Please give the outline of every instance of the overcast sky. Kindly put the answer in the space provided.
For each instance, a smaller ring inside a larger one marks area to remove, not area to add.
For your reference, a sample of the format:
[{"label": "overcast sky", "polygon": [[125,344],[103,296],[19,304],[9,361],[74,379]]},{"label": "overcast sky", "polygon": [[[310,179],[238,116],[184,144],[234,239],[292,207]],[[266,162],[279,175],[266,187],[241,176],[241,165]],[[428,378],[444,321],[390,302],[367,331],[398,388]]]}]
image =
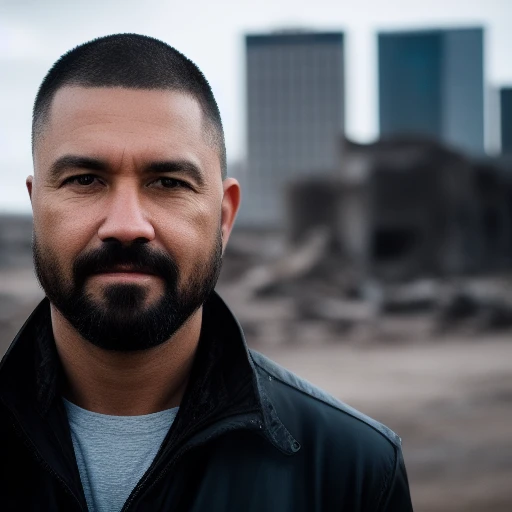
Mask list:
[{"label": "overcast sky", "polygon": [[486,27],[486,78],[489,86],[512,85],[512,0],[322,0],[226,1],[200,0],[179,1],[151,0],[76,0],[0,0],[0,211],[31,211],[24,185],[25,177],[31,173],[30,128],[31,107],[38,87],[47,70],[60,55],[74,46],[98,36],[121,32],[134,32],[154,36],[171,44],[198,64],[210,82],[219,104],[225,127],[229,161],[241,159],[245,153],[244,65],[243,38],[245,33],[263,32],[286,27],[307,28],[317,30],[343,30],[346,34],[346,127],[348,135],[360,141],[368,141],[377,136],[376,31],[390,29],[482,26]]}]

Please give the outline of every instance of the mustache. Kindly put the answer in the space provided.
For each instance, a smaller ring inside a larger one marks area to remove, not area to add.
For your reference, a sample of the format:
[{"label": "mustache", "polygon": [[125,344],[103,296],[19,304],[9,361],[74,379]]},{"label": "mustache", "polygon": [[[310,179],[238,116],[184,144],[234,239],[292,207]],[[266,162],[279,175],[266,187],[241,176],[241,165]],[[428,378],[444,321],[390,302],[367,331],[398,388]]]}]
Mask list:
[{"label": "mustache", "polygon": [[170,284],[177,284],[179,269],[175,261],[166,253],[150,248],[147,244],[135,243],[127,246],[117,241],[103,242],[100,248],[88,251],[78,256],[73,265],[73,273],[76,285],[80,286],[84,284],[85,280],[92,275],[100,273],[114,272],[119,270],[119,266],[129,266],[131,271],[157,275]]}]

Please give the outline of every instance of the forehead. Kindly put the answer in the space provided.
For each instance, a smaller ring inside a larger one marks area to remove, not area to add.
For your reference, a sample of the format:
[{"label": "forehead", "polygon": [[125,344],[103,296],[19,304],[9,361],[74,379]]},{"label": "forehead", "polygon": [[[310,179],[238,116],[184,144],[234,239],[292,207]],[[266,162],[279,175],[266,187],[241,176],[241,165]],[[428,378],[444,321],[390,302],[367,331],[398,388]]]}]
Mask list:
[{"label": "forehead", "polygon": [[160,155],[148,155],[148,157],[187,157],[186,153],[196,153],[197,158],[213,152],[213,148],[207,141],[204,116],[199,102],[190,95],[178,91],[96,87],[67,86],[58,90],[53,99],[49,113],[35,146],[34,156],[37,161],[51,153],[56,157],[56,153],[83,151],[101,153],[123,149],[135,155],[145,153],[164,153]]}]

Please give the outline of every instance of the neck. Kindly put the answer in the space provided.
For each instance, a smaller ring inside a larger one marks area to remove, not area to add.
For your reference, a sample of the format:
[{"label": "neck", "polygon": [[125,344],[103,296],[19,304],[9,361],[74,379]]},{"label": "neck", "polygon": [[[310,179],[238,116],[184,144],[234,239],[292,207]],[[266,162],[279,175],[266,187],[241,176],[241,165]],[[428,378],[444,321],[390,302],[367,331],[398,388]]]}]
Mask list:
[{"label": "neck", "polygon": [[195,312],[173,337],[160,345],[151,349],[126,353],[109,351],[99,348],[82,338],[52,304],[51,309],[53,331],[57,349],[64,371],[66,383],[63,393],[65,397],[80,407],[98,413],[114,415],[145,415],[178,406],[183,396],[199,341],[202,318],[202,308]]}]

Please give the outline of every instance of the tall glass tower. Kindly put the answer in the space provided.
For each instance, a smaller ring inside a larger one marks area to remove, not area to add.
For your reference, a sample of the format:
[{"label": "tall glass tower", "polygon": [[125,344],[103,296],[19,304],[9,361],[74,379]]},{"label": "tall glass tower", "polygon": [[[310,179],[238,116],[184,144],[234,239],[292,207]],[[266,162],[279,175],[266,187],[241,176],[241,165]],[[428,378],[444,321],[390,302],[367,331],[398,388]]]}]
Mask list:
[{"label": "tall glass tower", "polygon": [[379,111],[381,136],[401,134],[421,134],[438,139],[454,147],[474,155],[482,154],[484,150],[484,81],[483,58],[484,32],[481,28],[383,33],[378,34],[379,74]]},{"label": "tall glass tower", "polygon": [[501,126],[501,150],[503,154],[512,155],[512,87],[501,88],[500,94]]},{"label": "tall glass tower", "polygon": [[247,184],[240,214],[240,223],[257,227],[280,227],[284,220],[284,195],[286,186],[291,180],[305,175],[334,173],[339,165],[339,142],[344,129],[344,38],[342,33],[287,32],[262,35],[247,35],[246,40],[247,154],[248,162]]}]

